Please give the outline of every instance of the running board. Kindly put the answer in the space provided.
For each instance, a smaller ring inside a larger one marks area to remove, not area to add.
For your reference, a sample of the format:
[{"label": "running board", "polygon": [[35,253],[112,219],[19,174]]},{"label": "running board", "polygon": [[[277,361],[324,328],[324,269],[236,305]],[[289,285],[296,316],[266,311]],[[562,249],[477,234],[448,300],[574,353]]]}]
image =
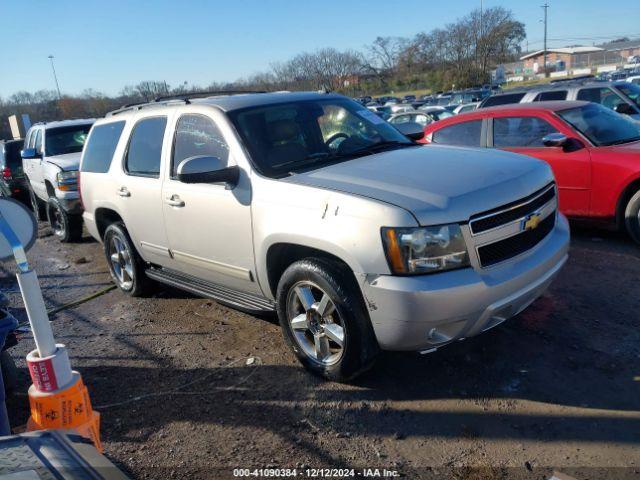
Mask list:
[{"label": "running board", "polygon": [[151,268],[146,270],[146,275],[150,278],[157,281],[189,292],[199,296],[209,298],[239,309],[254,313],[266,313],[275,311],[275,303],[268,299],[257,295],[239,291],[208,282],[197,278],[170,270],[159,268]]}]

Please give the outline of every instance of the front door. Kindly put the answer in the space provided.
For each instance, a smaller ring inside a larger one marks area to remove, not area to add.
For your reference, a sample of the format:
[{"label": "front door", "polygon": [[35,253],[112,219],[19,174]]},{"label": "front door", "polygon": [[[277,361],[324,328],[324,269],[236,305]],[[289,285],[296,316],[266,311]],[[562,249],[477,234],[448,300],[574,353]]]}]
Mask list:
[{"label": "front door", "polygon": [[178,118],[174,138],[174,147],[167,177],[163,185],[162,201],[166,228],[172,255],[180,271],[210,282],[251,293],[261,293],[255,278],[250,201],[250,180],[243,174],[238,185],[231,190],[223,184],[186,184],[179,181],[176,176],[178,165],[185,159],[200,155],[217,157],[228,165],[237,164],[219,125],[225,121],[221,117],[214,120],[208,111],[201,114],[186,113]]},{"label": "front door", "polygon": [[546,161],[552,168],[556,181],[559,193],[560,209],[564,214],[571,216],[588,216],[590,211],[591,179],[590,155],[587,148],[567,149],[560,147],[546,147],[542,142],[543,137],[551,133],[556,133],[560,130],[551,124],[552,120],[534,116],[526,116],[498,116],[493,118],[493,134],[492,143],[494,147],[533,157]]},{"label": "front door", "polygon": [[33,140],[33,146],[40,157],[26,160],[24,161],[29,163],[29,179],[32,187],[37,196],[41,198],[48,198],[44,181],[43,165],[44,157],[44,131],[42,128],[38,128],[34,133]]}]

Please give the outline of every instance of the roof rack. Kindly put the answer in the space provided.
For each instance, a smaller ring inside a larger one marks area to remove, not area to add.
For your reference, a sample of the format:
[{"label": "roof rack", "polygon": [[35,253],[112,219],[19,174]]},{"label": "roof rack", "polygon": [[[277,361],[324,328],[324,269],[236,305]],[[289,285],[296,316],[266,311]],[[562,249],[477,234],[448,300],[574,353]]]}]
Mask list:
[{"label": "roof rack", "polygon": [[200,98],[212,96],[234,95],[241,94],[254,94],[267,93],[266,91],[236,90],[213,90],[211,91],[194,92],[160,96],[155,98],[153,102],[160,102],[168,100],[182,100],[189,104],[189,99],[196,98]]},{"label": "roof rack", "polygon": [[172,104],[177,102],[181,102],[185,104],[191,104],[190,99],[199,98],[204,98],[214,96],[261,93],[268,93],[265,91],[233,90],[216,90],[214,91],[208,91],[184,93],[179,94],[159,96],[150,102],[141,102],[126,104],[118,109],[111,111],[106,114],[106,117],[110,117],[116,115],[129,111],[139,110],[143,108],[166,105]]}]

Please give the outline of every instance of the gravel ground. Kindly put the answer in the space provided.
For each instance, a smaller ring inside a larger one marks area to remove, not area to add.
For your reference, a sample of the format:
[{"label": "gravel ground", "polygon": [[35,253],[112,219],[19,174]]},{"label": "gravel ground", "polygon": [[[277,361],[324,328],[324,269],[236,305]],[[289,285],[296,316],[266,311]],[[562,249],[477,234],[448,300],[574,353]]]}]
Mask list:
[{"label": "gravel ground", "polygon": [[[232,478],[232,468],[298,468],[299,478],[306,468],[355,468],[356,477],[365,468],[386,468],[409,478],[487,479],[492,478],[549,478],[554,470],[582,479],[640,478],[640,297],[637,290],[640,273],[640,250],[622,235],[592,230],[574,230],[570,260],[548,293],[522,314],[490,332],[429,355],[383,354],[374,369],[350,385],[325,382],[306,373],[287,350],[275,318],[258,318],[176,290],[160,288],[153,298],[133,299],[115,290],[74,308],[65,309],[52,318],[57,340],[68,345],[74,367],[82,373],[95,409],[102,413],[102,436],[106,455],[134,478]],[[42,226],[39,240],[29,256],[40,277],[47,305],[53,308],[111,286],[101,246],[87,238],[80,244],[62,245]],[[24,424],[28,417],[28,376],[23,358],[34,345],[28,333],[12,352],[21,370],[22,387],[7,401],[14,428]],[[9,295],[18,319],[26,319],[9,264],[0,275],[0,286]]]}]

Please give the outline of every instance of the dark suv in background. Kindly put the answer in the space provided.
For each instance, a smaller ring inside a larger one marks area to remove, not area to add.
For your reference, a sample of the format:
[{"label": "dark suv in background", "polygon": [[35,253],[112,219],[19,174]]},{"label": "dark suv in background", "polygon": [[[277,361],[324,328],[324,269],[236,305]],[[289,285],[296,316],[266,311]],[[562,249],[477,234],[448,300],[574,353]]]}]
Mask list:
[{"label": "dark suv in background", "polygon": [[20,152],[22,151],[24,140],[18,140],[0,141],[0,192],[2,196],[15,198],[25,202],[28,197]]},{"label": "dark suv in background", "polygon": [[504,93],[488,97],[483,100],[478,108],[482,108],[517,103],[527,103],[543,101],[566,101],[581,100],[600,104],[619,113],[628,115],[635,120],[640,120],[640,86],[627,82],[600,82],[589,80],[558,81],[543,85],[528,88],[514,89]]}]

